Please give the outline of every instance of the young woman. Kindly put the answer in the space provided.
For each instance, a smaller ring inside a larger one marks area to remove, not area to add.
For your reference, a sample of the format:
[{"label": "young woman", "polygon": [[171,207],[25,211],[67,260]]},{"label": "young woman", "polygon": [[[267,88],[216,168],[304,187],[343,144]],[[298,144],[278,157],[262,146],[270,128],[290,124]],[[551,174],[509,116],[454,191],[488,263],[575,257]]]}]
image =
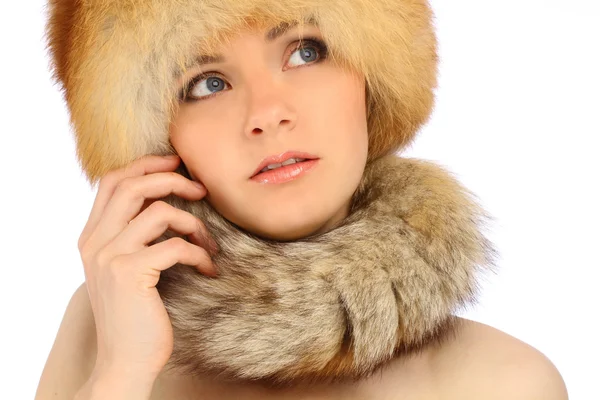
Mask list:
[{"label": "young woman", "polygon": [[567,399],[563,381],[553,365],[539,351],[493,328],[453,316],[453,310],[476,299],[478,271],[493,268],[494,248],[480,232],[486,215],[468,191],[439,166],[393,155],[409,143],[431,112],[436,76],[436,44],[426,1],[171,1],[119,2],[95,0],[85,4],[53,0],[48,34],[57,78],[63,84],[77,136],[78,154],[90,182],[100,181],[97,196],[78,243],[87,281],[73,295],[40,381],[36,398],[121,399],[384,399]]}]

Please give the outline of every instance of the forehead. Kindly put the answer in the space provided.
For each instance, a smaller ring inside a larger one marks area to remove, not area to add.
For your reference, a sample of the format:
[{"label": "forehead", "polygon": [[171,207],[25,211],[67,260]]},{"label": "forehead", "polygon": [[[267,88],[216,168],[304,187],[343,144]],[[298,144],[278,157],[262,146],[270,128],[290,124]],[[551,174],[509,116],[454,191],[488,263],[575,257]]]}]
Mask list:
[{"label": "forehead", "polygon": [[[293,28],[299,25],[298,21],[293,21],[291,22],[282,22],[275,26],[270,28],[265,34],[263,40],[267,43],[273,42]],[[188,68],[192,66],[202,66],[203,64],[224,62],[224,58],[221,54],[214,52],[210,54],[201,54],[196,57],[191,64],[186,67]],[[302,26],[309,25],[307,26],[318,27],[318,25],[314,19],[310,18],[302,22]]]}]

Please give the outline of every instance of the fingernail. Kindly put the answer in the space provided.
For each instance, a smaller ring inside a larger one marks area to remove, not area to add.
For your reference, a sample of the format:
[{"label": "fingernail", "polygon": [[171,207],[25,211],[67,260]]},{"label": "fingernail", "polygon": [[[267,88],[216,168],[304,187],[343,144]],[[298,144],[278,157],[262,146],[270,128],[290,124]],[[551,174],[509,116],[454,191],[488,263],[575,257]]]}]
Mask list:
[{"label": "fingernail", "polygon": [[200,189],[205,189],[205,186],[202,184],[196,181],[192,181],[193,184]]},{"label": "fingernail", "polygon": [[211,263],[210,276],[214,277],[218,277],[219,275],[219,274],[216,267],[214,263]]},{"label": "fingernail", "polygon": [[210,264],[203,264],[199,265],[196,267],[198,271],[199,272],[203,275],[210,277],[214,277],[218,276],[218,274],[216,268],[212,262],[208,263]]}]

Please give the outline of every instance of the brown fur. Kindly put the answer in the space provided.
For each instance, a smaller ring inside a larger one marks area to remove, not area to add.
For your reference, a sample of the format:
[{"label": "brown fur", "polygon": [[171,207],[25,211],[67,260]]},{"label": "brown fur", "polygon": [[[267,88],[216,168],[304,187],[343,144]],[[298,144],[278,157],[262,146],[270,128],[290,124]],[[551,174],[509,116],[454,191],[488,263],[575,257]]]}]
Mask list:
[{"label": "brown fur", "polygon": [[285,21],[302,21],[310,16],[316,20],[329,47],[332,61],[363,74],[366,80],[368,109],[369,160],[397,151],[411,142],[420,126],[430,117],[434,99],[433,90],[437,84],[437,44],[432,25],[432,12],[425,0],[165,0],[49,0],[50,17],[46,29],[55,80],[62,86],[69,109],[77,143],[78,158],[89,181],[94,184],[109,170],[123,166],[144,155],[176,153],[169,142],[168,129],[175,107],[177,88],[173,77],[181,74],[199,53],[211,53],[242,29],[250,26],[271,27]]},{"label": "brown fur", "polygon": [[[221,276],[215,280],[179,264],[163,272],[158,287],[174,327],[174,351],[168,367],[190,374],[215,374],[224,378],[261,380],[277,386],[292,381],[327,381],[362,378],[375,372],[393,357],[409,354],[452,334],[455,320],[451,313],[477,299],[477,271],[493,270],[494,248],[480,231],[487,216],[474,199],[448,172],[432,163],[390,155],[409,144],[432,111],[438,59],[431,11],[426,0],[51,0],[47,34],[55,80],[62,85],[76,136],[78,157],[89,181],[93,183],[114,168],[121,167],[144,155],[174,153],[167,134],[176,101],[175,77],[182,74],[199,53],[212,53],[244,27],[266,28],[311,17],[316,20],[329,47],[332,62],[363,74],[366,80],[369,142],[369,156],[365,173],[353,199],[350,216],[328,232],[292,242],[279,242],[262,239],[233,225],[203,201],[191,203],[173,196],[162,199],[201,218],[222,250],[214,259]],[[156,241],[167,240],[174,233],[168,232]]]},{"label": "brown fur", "polygon": [[[213,259],[220,273],[217,279],[205,277],[189,266],[177,265],[163,272],[158,287],[174,326],[175,346],[168,368],[178,369],[187,374],[216,374],[225,379],[243,379],[262,380],[278,385],[294,381],[332,381],[367,377],[393,357],[417,351],[430,342],[441,339],[451,331],[454,311],[476,301],[478,290],[478,271],[493,271],[496,251],[480,230],[490,218],[478,205],[472,194],[440,167],[428,162],[389,155],[368,164],[352,202],[351,214],[328,232],[289,242],[278,242],[260,238],[233,225],[204,201],[193,202],[171,195],[162,200],[201,218],[222,250]],[[176,235],[168,231],[157,242]]]}]

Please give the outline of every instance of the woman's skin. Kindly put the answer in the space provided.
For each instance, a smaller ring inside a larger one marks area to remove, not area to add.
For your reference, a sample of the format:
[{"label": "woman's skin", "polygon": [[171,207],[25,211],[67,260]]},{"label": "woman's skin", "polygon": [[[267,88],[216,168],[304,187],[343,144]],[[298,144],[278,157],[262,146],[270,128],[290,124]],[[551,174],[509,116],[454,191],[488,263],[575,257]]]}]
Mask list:
[{"label": "woman's skin", "polygon": [[[171,141],[193,179],[200,181],[207,189],[207,201],[222,215],[239,226],[262,237],[281,240],[292,240],[329,230],[348,214],[350,199],[361,179],[367,158],[368,142],[364,77],[337,68],[331,63],[326,50],[321,50],[306,39],[298,50],[300,38],[314,37],[322,39],[319,27],[306,24],[302,29],[295,26],[273,41],[264,41],[265,32],[253,31],[241,33],[221,52],[225,61],[192,68],[179,81],[180,86],[202,72],[211,72],[209,77],[195,82],[195,86],[189,88],[190,98],[202,100],[180,103],[170,130]],[[298,179],[282,184],[265,184],[248,179],[265,157],[290,150],[310,153],[320,159],[316,167]],[[211,90],[209,84],[218,86]]]},{"label": "woman's skin", "polygon": [[[162,370],[172,351],[172,334],[168,317],[155,288],[161,272],[178,262],[193,266],[206,275],[211,275],[210,242],[202,222],[189,214],[152,200],[172,193],[193,201],[205,197],[217,211],[239,226],[265,238],[291,240],[331,229],[347,215],[350,201],[364,171],[368,146],[364,78],[335,68],[305,41],[306,60],[301,57],[302,50],[294,50],[300,30],[296,27],[272,42],[263,40],[264,32],[242,32],[222,52],[224,62],[190,70],[178,81],[182,85],[200,72],[213,72],[222,79],[197,81],[187,95],[208,96],[208,81],[217,84],[216,95],[194,102],[181,102],[170,129],[171,141],[182,160],[144,157],[102,179],[88,222],[78,242],[87,279],[72,296],[40,380],[35,399],[233,399],[355,399],[566,400],[567,396],[561,376],[551,362],[536,349],[489,326],[464,319],[455,334],[440,345],[431,345],[414,355],[393,360],[374,376],[355,383],[301,387],[284,390],[268,389],[255,384],[223,383],[210,376],[194,378]],[[316,168],[298,179],[279,185],[258,183],[249,179],[263,157],[291,150],[305,151],[321,158]],[[167,241],[151,246],[143,245],[163,233],[165,226],[190,237],[192,243]],[[193,179],[203,184],[199,188],[179,174],[170,174],[182,161]],[[321,37],[318,28],[306,26],[303,35]]]}]

